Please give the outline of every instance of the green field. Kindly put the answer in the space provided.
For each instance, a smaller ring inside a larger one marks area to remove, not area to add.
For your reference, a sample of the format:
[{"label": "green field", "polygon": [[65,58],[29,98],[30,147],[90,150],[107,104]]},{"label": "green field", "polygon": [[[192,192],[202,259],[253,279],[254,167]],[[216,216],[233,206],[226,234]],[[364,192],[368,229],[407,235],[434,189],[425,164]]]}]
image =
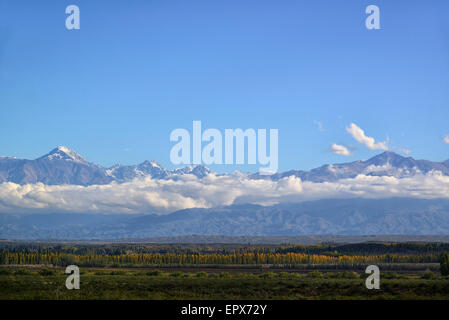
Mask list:
[{"label": "green field", "polygon": [[[295,245],[195,244],[151,244],[103,243],[99,244],[73,243],[35,243],[5,242],[0,245],[0,299],[188,299],[199,300],[212,299],[216,300],[305,299],[440,299],[449,300],[449,243],[378,243]],[[380,290],[368,290],[365,285],[366,276],[365,268],[372,263],[380,267]],[[73,264],[79,267],[81,279],[79,290],[68,290],[65,285],[66,278],[65,267]]]},{"label": "green field", "polygon": [[325,273],[314,271],[305,273],[267,272],[258,273],[196,272],[167,272],[156,270],[133,270],[113,269],[95,270],[83,269],[81,273],[81,288],[77,290],[68,290],[65,286],[66,276],[62,269],[34,268],[1,268],[0,273],[0,299],[202,299],[352,299],[449,299],[449,278],[426,272],[420,275],[411,275],[392,273],[385,273],[381,278],[381,288],[377,290],[367,290],[364,283],[366,275],[353,272],[329,272]]}]

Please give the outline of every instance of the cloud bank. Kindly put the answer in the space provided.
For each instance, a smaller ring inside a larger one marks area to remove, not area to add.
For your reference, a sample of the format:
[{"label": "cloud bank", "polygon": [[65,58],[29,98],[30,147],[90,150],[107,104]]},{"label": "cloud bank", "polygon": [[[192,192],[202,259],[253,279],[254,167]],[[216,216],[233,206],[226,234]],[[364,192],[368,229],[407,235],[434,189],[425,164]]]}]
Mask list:
[{"label": "cloud bank", "polygon": [[329,198],[341,198],[362,197],[367,198],[406,197],[429,198],[449,198],[449,177],[437,172],[432,172],[425,175],[418,175],[408,178],[398,178],[387,176],[376,176],[360,175],[351,179],[343,179],[336,182],[317,183],[305,181],[293,176],[284,178],[278,181],[264,180],[255,180],[240,176],[228,175],[222,176],[213,174],[201,179],[191,175],[185,175],[176,180],[155,180],[150,178],[138,179],[122,184],[112,183],[108,185],[79,186],[75,185],[50,186],[40,183],[21,186],[10,182],[0,184],[0,213],[33,213],[56,212],[105,213],[148,213],[165,214],[181,209],[197,207],[204,208],[243,203],[270,205],[282,202],[296,202]]}]

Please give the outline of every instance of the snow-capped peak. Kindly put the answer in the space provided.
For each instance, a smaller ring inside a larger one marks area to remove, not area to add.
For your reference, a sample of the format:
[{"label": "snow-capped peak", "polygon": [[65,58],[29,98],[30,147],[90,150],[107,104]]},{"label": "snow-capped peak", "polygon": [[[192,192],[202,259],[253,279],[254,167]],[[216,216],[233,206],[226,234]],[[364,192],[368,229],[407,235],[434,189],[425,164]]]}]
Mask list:
[{"label": "snow-capped peak", "polygon": [[44,159],[53,160],[67,160],[79,162],[86,162],[86,161],[83,157],[73,150],[67,147],[63,146],[58,146],[58,147],[54,149],[47,154],[40,158],[41,159],[46,158]]},{"label": "snow-capped peak", "polygon": [[143,165],[150,165],[152,167],[158,168],[162,169],[162,167],[159,163],[154,160],[149,161],[147,160],[143,162]]}]

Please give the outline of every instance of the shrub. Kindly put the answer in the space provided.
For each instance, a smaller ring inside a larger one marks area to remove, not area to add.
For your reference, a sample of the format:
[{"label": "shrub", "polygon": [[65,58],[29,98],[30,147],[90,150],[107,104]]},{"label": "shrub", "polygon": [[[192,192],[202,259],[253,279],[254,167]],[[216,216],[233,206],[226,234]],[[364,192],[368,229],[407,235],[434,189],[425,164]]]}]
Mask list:
[{"label": "shrub", "polygon": [[280,274],[279,272],[279,277],[282,278],[290,278],[291,276],[291,274],[287,272],[281,272]]},{"label": "shrub", "polygon": [[260,274],[260,278],[264,279],[268,279],[276,277],[276,273],[272,272],[267,272]]},{"label": "shrub", "polygon": [[151,276],[159,276],[163,274],[164,273],[160,270],[151,270],[147,272],[146,275]]},{"label": "shrub", "polygon": [[446,252],[442,254],[440,265],[440,271],[443,276],[449,276],[449,256]]},{"label": "shrub", "polygon": [[386,279],[407,279],[407,275],[398,273],[396,272],[387,272],[382,274],[382,277]]},{"label": "shrub", "polygon": [[315,271],[317,270],[313,271],[309,273],[308,274],[307,276],[311,278],[321,278],[323,277],[323,273],[319,271]]},{"label": "shrub", "polygon": [[422,278],[425,279],[433,279],[435,276],[435,274],[429,270],[428,269],[423,273]]},{"label": "shrub", "polygon": [[12,274],[12,271],[8,269],[4,268],[0,268],[0,275],[8,275]]},{"label": "shrub", "polygon": [[327,279],[333,279],[341,277],[339,276],[341,275],[337,272],[328,272],[324,274],[323,273],[323,277]]},{"label": "shrub", "polygon": [[218,278],[219,276],[219,274],[215,273],[209,273],[208,276],[210,278]]},{"label": "shrub", "polygon": [[25,269],[18,269],[13,273],[16,275],[27,275],[31,274],[30,271],[29,271]]},{"label": "shrub", "polygon": [[351,271],[347,271],[349,272],[343,272],[342,274],[342,278],[347,279],[356,279],[360,278],[360,276],[357,272]]},{"label": "shrub", "polygon": [[289,276],[293,278],[303,278],[305,275],[298,272],[292,272],[294,273],[290,273]]},{"label": "shrub", "polygon": [[109,273],[105,271],[99,270],[97,270],[93,273],[96,275],[109,275]]},{"label": "shrub", "polygon": [[41,269],[40,271],[39,269],[39,274],[43,276],[50,276],[55,274],[55,271],[50,269]]},{"label": "shrub", "polygon": [[115,271],[111,271],[110,274],[113,275],[126,275],[126,272],[124,271],[117,270]]},{"label": "shrub", "polygon": [[236,276],[236,277],[241,278],[254,279],[258,277],[257,274],[252,273],[248,272],[241,272],[243,273],[238,273]]}]

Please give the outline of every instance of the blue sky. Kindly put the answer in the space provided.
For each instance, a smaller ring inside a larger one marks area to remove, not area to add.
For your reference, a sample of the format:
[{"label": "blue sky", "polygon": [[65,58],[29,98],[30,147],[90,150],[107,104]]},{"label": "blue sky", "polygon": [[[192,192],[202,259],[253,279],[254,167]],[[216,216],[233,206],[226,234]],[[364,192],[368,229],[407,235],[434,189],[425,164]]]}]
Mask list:
[{"label": "blue sky", "polygon": [[[413,157],[440,161],[449,159],[449,146],[441,138],[449,132],[449,1],[444,1],[269,1],[265,0],[189,1],[25,1],[0,0],[0,155],[33,159],[60,145],[65,145],[79,152],[90,161],[106,166],[117,163],[134,164],[153,159],[171,169],[169,132],[177,128],[191,129],[193,120],[201,120],[204,128],[279,128],[279,170],[308,169],[326,163],[344,162],[367,158],[379,153],[355,141],[345,129],[353,122],[378,141],[387,141],[390,150],[409,149]],[[71,4],[79,5],[81,13],[81,29],[69,31],[65,27],[65,7]],[[380,6],[381,30],[366,30],[365,25],[365,7],[371,4]],[[327,151],[333,142],[353,148],[351,158]],[[237,167],[213,166],[216,171],[230,171]],[[238,167],[242,170],[256,171],[259,165]]]}]

